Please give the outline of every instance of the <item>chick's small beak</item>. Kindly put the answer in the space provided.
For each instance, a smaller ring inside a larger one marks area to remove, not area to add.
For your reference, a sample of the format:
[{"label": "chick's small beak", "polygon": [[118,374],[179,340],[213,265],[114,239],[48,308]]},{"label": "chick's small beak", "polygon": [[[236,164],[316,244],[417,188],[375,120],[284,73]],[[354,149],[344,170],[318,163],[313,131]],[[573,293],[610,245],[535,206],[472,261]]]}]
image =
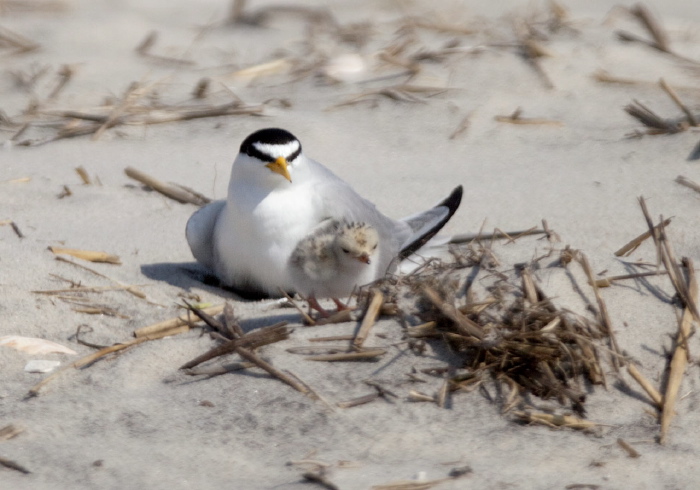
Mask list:
[{"label": "chick's small beak", "polygon": [[272,171],[281,175],[290,182],[292,181],[288,168],[288,163],[284,157],[278,157],[275,161],[269,163],[265,166]]},{"label": "chick's small beak", "polygon": [[370,264],[370,259],[368,254],[364,253],[356,257],[357,260],[361,262],[366,264]]}]

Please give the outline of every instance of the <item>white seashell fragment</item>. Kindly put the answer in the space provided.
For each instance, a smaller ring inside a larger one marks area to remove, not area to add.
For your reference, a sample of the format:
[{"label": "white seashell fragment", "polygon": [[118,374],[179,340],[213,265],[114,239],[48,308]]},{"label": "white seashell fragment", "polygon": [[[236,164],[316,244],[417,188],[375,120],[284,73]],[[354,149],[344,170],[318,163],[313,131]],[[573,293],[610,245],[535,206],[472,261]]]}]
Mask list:
[{"label": "white seashell fragment", "polygon": [[77,355],[77,352],[71,349],[57,343],[43,339],[25,337],[14,335],[0,337],[0,345],[4,345],[31,354],[62,353],[72,355]]},{"label": "white seashell fragment", "polygon": [[60,361],[48,360],[31,360],[24,366],[24,371],[30,373],[48,373],[52,371],[61,364]]},{"label": "white seashell fragment", "polygon": [[350,53],[337,56],[329,60],[322,72],[328,77],[336,81],[345,82],[350,82],[359,80],[362,75],[367,71],[367,65],[364,59],[358,54]]}]

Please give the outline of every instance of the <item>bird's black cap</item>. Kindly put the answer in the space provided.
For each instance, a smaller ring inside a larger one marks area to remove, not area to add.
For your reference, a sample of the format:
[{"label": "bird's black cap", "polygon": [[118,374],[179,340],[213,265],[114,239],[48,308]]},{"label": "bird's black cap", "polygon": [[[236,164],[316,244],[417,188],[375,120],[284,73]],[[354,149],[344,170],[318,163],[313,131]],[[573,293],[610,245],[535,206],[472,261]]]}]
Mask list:
[{"label": "bird's black cap", "polygon": [[297,141],[299,145],[297,150],[287,157],[287,161],[293,161],[301,152],[301,144],[295,136],[286,130],[278,128],[266,128],[257,131],[249,135],[243,142],[240,148],[240,152],[261,160],[266,162],[273,161],[273,157],[256,148],[255,143],[270,145],[283,145]]}]

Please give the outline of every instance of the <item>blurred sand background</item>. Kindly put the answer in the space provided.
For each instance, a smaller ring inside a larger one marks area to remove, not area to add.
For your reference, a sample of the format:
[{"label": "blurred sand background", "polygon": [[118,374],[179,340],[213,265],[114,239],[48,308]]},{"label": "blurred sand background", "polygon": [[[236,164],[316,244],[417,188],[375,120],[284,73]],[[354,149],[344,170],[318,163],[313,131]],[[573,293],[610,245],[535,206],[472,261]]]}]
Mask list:
[{"label": "blurred sand background", "polygon": [[[177,316],[182,297],[217,303],[229,298],[246,329],[285,320],[301,326],[296,310],[275,308],[270,302],[246,302],[195,281],[182,267],[195,267],[184,237],[185,223],[196,207],[167,199],[123,175],[127,165],[218,199],[225,195],[230,166],[241,142],[253,130],[269,126],[285,127],[301,139],[306,154],[328,166],[391,217],[409,215],[439,201],[458,183],[466,188],[461,207],[444,231],[448,233],[526,229],[545,219],[567,245],[586,252],[596,273],[623,274],[630,271],[612,252],[647,229],[636,198],[644,195],[653,217],[675,217],[668,232],[678,255],[700,260],[700,195],[673,181],[679,174],[700,182],[699,161],[689,159],[700,137],[694,128],[672,135],[629,136],[647,129],[622,109],[636,99],[668,119],[684,115],[657,83],[663,77],[692,110],[700,105],[700,3],[684,0],[646,2],[666,30],[674,54],[616,37],[620,29],[650,40],[640,22],[610,1],[559,2],[567,16],[558,18],[548,2],[489,1],[354,1],[303,2],[308,11],[266,10],[267,5],[301,6],[301,2],[248,1],[244,15],[267,12],[259,25],[228,22],[232,6],[227,0],[113,2],[102,0],[0,2],[0,110],[0,223],[0,335],[39,337],[67,345],[83,356],[94,350],[75,341],[76,327],[87,324],[89,342],[106,345],[128,340],[136,328]],[[22,371],[30,358],[55,359],[67,364],[79,357],[60,354],[33,355],[0,346],[0,424],[25,428],[23,433],[0,444],[0,456],[21,464],[30,474],[0,467],[0,487],[17,489],[90,488],[314,488],[300,477],[306,467],[287,463],[307,459],[328,463],[327,478],[342,489],[361,489],[404,479],[445,477],[452,468],[468,465],[473,473],[436,488],[523,488],[680,489],[700,486],[700,398],[697,363],[690,361],[668,442],[660,446],[655,410],[627,375],[589,393],[587,418],[605,425],[593,434],[516,424],[482,393],[459,394],[447,410],[407,400],[406,372],[442,363],[439,355],[416,356],[398,347],[377,363],[317,364],[285,352],[315,336],[353,333],[350,323],[322,329],[296,329],[289,341],[263,348],[262,355],[279,367],[291,370],[333,404],[368,392],[361,380],[378,378],[400,396],[393,404],[380,400],[356,408],[331,410],[256,370],[208,378],[186,377],[177,368],[216,344],[198,331],[141,344],[82,370],[68,371],[47,385],[37,398],[24,396],[44,375]],[[648,379],[661,383],[680,312],[667,279],[654,277],[644,284],[632,282],[603,291],[619,343]],[[50,139],[85,124],[65,112],[119,116],[139,105],[152,117],[190,107],[219,107],[237,100],[253,113],[156,124],[121,124],[78,137]],[[85,300],[111,314],[91,315],[75,311],[76,305],[35,291],[70,287],[69,281],[84,286],[140,285],[146,301],[119,290],[83,294]],[[103,251],[120,256],[122,265],[84,263],[110,280],[56,260],[49,245]],[[493,245],[506,265],[545,253],[547,243],[527,238],[515,246]],[[402,328],[394,319],[380,320],[372,344],[400,345]],[[543,285],[566,306],[579,307],[569,284],[554,272]],[[538,70],[522,53],[523,31],[550,55],[536,59]],[[544,124],[515,124],[495,120],[521,108],[521,117],[541,119]],[[655,262],[655,250],[648,242],[629,259]],[[195,99],[192,90],[203,77],[210,80],[204,99]],[[593,75],[601,72],[633,83],[603,83]],[[621,437],[642,455],[633,459],[616,442]],[[152,31],[158,38],[139,54],[136,49]],[[70,67],[70,79],[58,90],[62,66]],[[87,186],[74,169],[81,165],[93,181]],[[407,46],[392,61],[387,55],[404,41]],[[691,356],[700,347],[692,337]]]}]

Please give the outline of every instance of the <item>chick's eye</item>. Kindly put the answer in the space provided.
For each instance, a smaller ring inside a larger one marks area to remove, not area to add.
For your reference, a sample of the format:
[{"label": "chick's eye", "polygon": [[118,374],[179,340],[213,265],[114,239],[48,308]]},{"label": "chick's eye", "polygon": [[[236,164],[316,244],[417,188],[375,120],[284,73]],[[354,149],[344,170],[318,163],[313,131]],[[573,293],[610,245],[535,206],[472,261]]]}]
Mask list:
[{"label": "chick's eye", "polygon": [[350,250],[345,248],[342,248],[342,250],[345,254],[349,254],[350,252]]},{"label": "chick's eye", "polygon": [[373,247],[373,250],[376,250],[378,245],[379,244],[375,244]]}]

